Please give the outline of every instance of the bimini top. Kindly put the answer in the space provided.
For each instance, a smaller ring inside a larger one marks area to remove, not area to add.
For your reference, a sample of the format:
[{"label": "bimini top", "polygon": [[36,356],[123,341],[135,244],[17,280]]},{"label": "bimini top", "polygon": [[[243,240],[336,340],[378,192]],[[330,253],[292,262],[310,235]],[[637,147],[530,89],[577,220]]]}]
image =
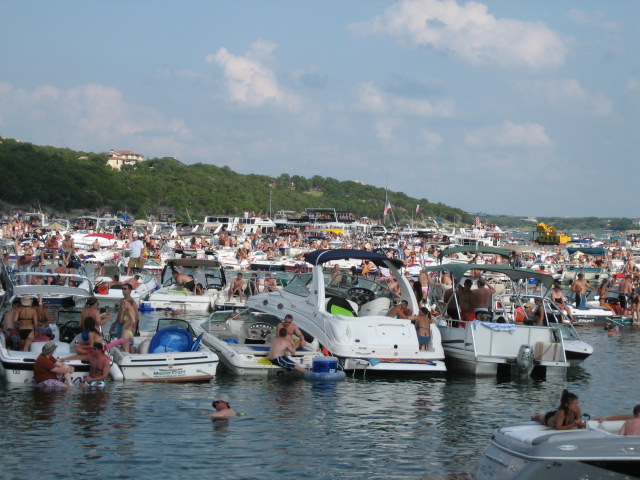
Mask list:
[{"label": "bimini top", "polygon": [[368,260],[379,266],[384,266],[390,264],[398,268],[404,265],[402,261],[377,253],[354,249],[319,249],[306,254],[305,261],[313,265],[320,265],[330,261],[351,259]]},{"label": "bimini top", "polygon": [[216,268],[222,268],[222,264],[217,260],[200,259],[186,258],[168,259],[165,269],[167,267],[173,268],[178,267],[188,267],[195,268],[199,267]]},{"label": "bimini top", "polygon": [[501,257],[509,258],[512,251],[504,248],[490,246],[480,245],[464,245],[460,246],[450,247],[445,249],[440,252],[438,256],[438,261],[442,261],[443,258],[448,255],[458,253],[480,253],[495,254],[503,256]]},{"label": "bimini top", "polygon": [[507,265],[479,264],[457,263],[446,264],[426,267],[423,271],[430,272],[438,271],[450,272],[457,281],[460,281],[466,272],[473,270],[485,272],[494,272],[504,274],[513,281],[531,279],[536,279],[548,289],[552,286],[554,281],[553,276],[537,271],[528,269],[518,268]]}]

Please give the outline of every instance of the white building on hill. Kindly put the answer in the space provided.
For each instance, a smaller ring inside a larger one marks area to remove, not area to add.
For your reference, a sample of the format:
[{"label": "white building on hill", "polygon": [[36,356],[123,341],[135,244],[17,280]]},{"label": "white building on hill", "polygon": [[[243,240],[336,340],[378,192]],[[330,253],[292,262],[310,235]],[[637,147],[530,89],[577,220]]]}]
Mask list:
[{"label": "white building on hill", "polygon": [[115,169],[120,170],[123,165],[133,165],[139,162],[144,161],[144,157],[142,154],[134,153],[130,151],[117,151],[111,150],[109,153],[109,157],[107,163],[110,166]]}]

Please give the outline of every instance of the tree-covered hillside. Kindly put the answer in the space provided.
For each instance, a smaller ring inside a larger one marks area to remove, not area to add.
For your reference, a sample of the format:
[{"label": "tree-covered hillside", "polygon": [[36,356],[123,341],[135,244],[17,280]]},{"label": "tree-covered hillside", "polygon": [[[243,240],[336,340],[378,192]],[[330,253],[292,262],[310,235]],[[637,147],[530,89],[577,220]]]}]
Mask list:
[{"label": "tree-covered hillside", "polygon": [[[39,206],[63,214],[78,210],[115,212],[125,211],[141,217],[172,211],[178,218],[200,220],[207,214],[239,214],[244,211],[263,212],[285,210],[300,212],[309,207],[319,208],[324,207],[353,213],[357,217],[365,216],[379,221],[384,208],[385,192],[383,188],[316,175],[310,178],[285,174],[276,177],[238,174],[228,167],[205,164],[185,165],[172,158],[155,158],[118,171],[107,166],[107,154],[74,151],[69,149],[40,146],[3,138],[0,147],[0,200],[7,206]],[[464,224],[472,223],[473,219],[467,212],[439,203],[432,203],[424,198],[413,198],[399,192],[388,192],[395,220],[400,224],[409,222],[413,216],[416,221],[424,221],[431,217]],[[414,213],[418,203],[421,211],[419,215]]]}]

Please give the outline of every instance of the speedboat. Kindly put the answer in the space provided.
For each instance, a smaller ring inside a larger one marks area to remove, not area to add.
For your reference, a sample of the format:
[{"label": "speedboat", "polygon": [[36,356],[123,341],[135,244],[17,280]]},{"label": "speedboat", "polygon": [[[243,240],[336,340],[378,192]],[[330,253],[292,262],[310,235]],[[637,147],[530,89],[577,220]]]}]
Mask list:
[{"label": "speedboat", "polygon": [[[0,335],[0,352],[1,374],[8,383],[35,383],[33,372],[33,366],[42,349],[46,342],[40,341],[32,343],[28,352],[7,349],[8,345],[6,335]],[[53,336],[52,340],[57,346],[55,353],[57,359],[76,355],[74,341],[78,334],[82,331],[79,321],[81,312],[76,310],[67,311],[60,310],[55,322],[51,322],[50,327]],[[89,374],[89,363],[78,360],[71,360],[67,362],[76,369],[71,375],[72,383],[77,384],[82,383],[83,377]],[[122,373],[117,366],[112,364],[110,371],[111,378],[115,380],[122,380]]]},{"label": "speedboat", "polygon": [[[272,364],[268,357],[271,343],[276,336],[276,327],[281,321],[279,317],[253,309],[244,309],[239,311],[221,311],[212,313],[207,320],[201,323],[191,323],[195,335],[202,335],[202,343],[217,353],[226,370],[237,375],[259,375],[284,374],[285,370]],[[295,362],[308,369],[312,368],[313,358],[323,354],[317,349],[318,344],[312,342],[289,357]]]},{"label": "speedboat", "polygon": [[[152,293],[149,297],[149,306],[154,309],[167,309],[206,312],[213,309],[216,300],[227,284],[224,271],[221,262],[214,260],[182,258],[168,260],[163,270],[161,278],[161,288]],[[199,295],[194,291],[175,285],[175,280],[172,275],[174,271],[192,276],[194,284],[201,284],[203,288],[203,294]]]},{"label": "speedboat", "polygon": [[562,480],[571,478],[594,479],[621,479],[638,478],[640,470],[640,436],[619,436],[617,434],[624,421],[606,421],[600,423],[594,420],[588,420],[586,429],[555,430],[535,422],[528,422],[500,428],[493,433],[489,444],[475,464],[472,473],[473,478],[477,480],[501,479],[536,480],[542,478],[546,480]]},{"label": "speedboat", "polygon": [[[118,267],[113,265],[104,266],[106,276],[95,277],[94,295],[99,301],[101,306],[117,307],[120,301],[123,297],[122,290],[122,285],[132,279],[134,275],[119,275]],[[154,275],[148,270],[143,269],[135,274],[138,278],[138,287],[131,291],[131,296],[139,305],[149,297],[158,287],[158,283]],[[118,276],[118,282],[113,283],[117,274]]]},{"label": "speedboat", "polygon": [[531,285],[542,286],[549,290],[553,282],[553,277],[537,271],[502,265],[448,263],[424,268],[426,272],[448,272],[455,286],[469,279],[474,282],[482,275],[496,284],[496,292],[503,294],[499,304],[497,300],[483,319],[472,318],[460,311],[457,289],[455,289],[447,304],[441,303],[438,307],[437,323],[442,337],[442,343],[448,364],[455,369],[478,376],[494,376],[498,375],[523,376],[531,375],[564,376],[569,365],[566,355],[563,339],[557,326],[535,325],[514,321],[505,312],[515,313],[516,305],[523,303],[517,297]]},{"label": "speedboat", "polygon": [[[247,300],[247,306],[282,319],[287,314],[293,315],[294,322],[305,332],[312,337],[331,355],[338,358],[341,368],[348,371],[399,372],[446,372],[439,331],[435,326],[431,325],[431,341],[426,350],[420,350],[415,326],[407,319],[391,318],[387,314],[395,301],[406,300],[413,314],[418,314],[418,303],[408,281],[401,273],[402,262],[377,253],[348,249],[321,249],[308,253],[305,260],[314,267],[312,272],[296,274],[283,289],[254,296]],[[330,263],[354,263],[367,259],[396,278],[401,293],[399,297],[379,278],[366,278],[343,273],[333,276],[324,273],[323,267]]]},{"label": "speedboat", "polygon": [[18,272],[14,273],[15,283],[12,288],[13,295],[18,297],[27,296],[37,297],[41,295],[44,303],[47,307],[59,307],[70,308],[76,305],[83,305],[87,298],[93,295],[93,281],[84,275],[78,274],[62,274],[43,272],[29,271],[31,272]]},{"label": "speedboat", "polygon": [[158,320],[156,331],[141,332],[139,336],[135,336],[133,346],[137,353],[125,352],[119,348],[112,349],[114,363],[118,365],[124,376],[124,380],[146,382],[198,382],[209,381],[215,376],[218,364],[218,356],[207,348],[201,343],[202,336],[196,337],[188,322],[184,320],[173,318],[165,318]]}]

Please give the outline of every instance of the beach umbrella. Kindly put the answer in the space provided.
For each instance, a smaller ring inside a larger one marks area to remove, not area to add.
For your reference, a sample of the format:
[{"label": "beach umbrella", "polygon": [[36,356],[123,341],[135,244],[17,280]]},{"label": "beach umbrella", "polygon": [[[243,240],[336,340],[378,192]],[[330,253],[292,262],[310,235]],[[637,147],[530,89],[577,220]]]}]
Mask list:
[{"label": "beach umbrella", "polygon": [[336,228],[333,228],[329,229],[325,229],[321,231],[325,231],[333,233],[338,235],[343,233],[346,231],[343,229]]},{"label": "beach umbrella", "polygon": [[132,217],[126,214],[121,217],[124,220],[130,220]]},{"label": "beach umbrella", "polygon": [[66,228],[67,227],[58,222],[55,222],[51,223],[46,227],[50,230],[61,230]]},{"label": "beach umbrella", "polygon": [[88,234],[83,237],[85,238],[96,237],[111,240],[115,238],[115,236],[111,234],[103,233],[91,233],[93,234]]}]

